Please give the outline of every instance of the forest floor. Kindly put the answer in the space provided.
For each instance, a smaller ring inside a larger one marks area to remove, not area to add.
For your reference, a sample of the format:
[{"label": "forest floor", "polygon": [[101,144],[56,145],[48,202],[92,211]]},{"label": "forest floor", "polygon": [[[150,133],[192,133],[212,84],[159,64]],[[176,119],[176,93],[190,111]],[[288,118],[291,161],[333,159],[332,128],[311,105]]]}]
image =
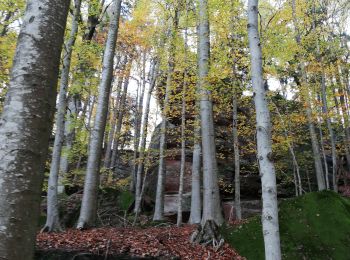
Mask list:
[{"label": "forest floor", "polygon": [[234,259],[239,260],[244,258],[238,255],[239,254],[226,243],[216,252],[214,250],[212,246],[204,246],[197,244],[192,244],[189,239],[196,226],[186,225],[180,228],[175,226],[142,228],[101,228],[82,231],[71,229],[61,233],[40,233],[37,237],[37,251],[46,252],[62,252],[89,253],[94,255],[105,256],[112,255],[110,256],[121,255],[147,257],[155,257],[158,259],[213,259],[230,260]]}]

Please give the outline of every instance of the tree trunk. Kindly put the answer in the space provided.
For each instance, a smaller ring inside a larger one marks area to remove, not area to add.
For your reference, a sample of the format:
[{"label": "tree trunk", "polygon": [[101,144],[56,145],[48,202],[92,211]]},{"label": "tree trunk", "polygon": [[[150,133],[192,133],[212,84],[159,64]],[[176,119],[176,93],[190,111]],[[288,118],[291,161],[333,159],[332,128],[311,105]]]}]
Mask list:
[{"label": "tree trunk", "polygon": [[274,165],[272,159],[271,126],[270,115],[267,102],[266,91],[264,87],[262,64],[262,56],[259,32],[258,29],[258,0],[248,0],[248,33],[249,45],[251,56],[251,71],[254,94],[254,98],[256,110],[257,148],[262,187],[262,200],[263,204],[262,213],[262,220],[264,240],[265,250],[265,259],[277,260],[281,259],[281,254],[279,228],[278,213],[277,191]]},{"label": "tree trunk", "polygon": [[113,3],[113,13],[111,17],[110,27],[108,35],[103,60],[102,79],[99,88],[99,92],[96,115],[89,146],[89,153],[84,187],[84,191],[80,213],[77,228],[81,229],[86,227],[95,225],[97,209],[97,197],[99,181],[99,170],[101,157],[103,137],[105,130],[108,108],[108,104],[113,74],[113,63],[118,32],[121,4],[122,0],[115,0]]},{"label": "tree trunk", "polygon": [[81,1],[77,0],[75,3],[75,8],[70,36],[66,44],[65,50],[63,54],[63,63],[60,83],[59,92],[59,102],[57,107],[56,124],[56,130],[51,163],[47,194],[47,214],[46,223],[42,230],[44,232],[61,231],[61,228],[59,218],[58,201],[57,197],[58,189],[58,179],[61,155],[64,138],[65,117],[67,108],[67,96],[72,53],[78,31],[79,23]]},{"label": "tree trunk", "polygon": [[[200,115],[200,110],[199,89],[197,86],[196,91],[195,117],[194,126],[194,131],[193,140],[194,140],[192,164],[192,169],[191,192],[191,207],[190,218],[189,220],[190,224],[197,224],[201,223],[202,213],[202,209],[201,186],[201,167],[202,163],[201,158],[201,138]],[[197,20],[197,34],[199,34],[198,18]],[[199,44],[197,44],[197,51],[199,54]]]},{"label": "tree trunk", "polygon": [[[307,78],[304,64],[301,60],[300,66],[301,76],[301,81],[300,90],[302,99],[305,101],[305,110],[309,128],[314,160],[318,190],[324,190],[325,188],[324,176],[321,159],[319,146],[316,133],[312,112],[311,106],[310,95],[306,88]],[[301,38],[297,19],[296,12],[296,1],[292,0],[292,8],[293,22],[296,29],[296,41],[299,46],[301,43]],[[302,57],[298,54],[299,58]]]},{"label": "tree trunk", "polygon": [[185,22],[184,45],[184,62],[185,66],[183,78],[182,102],[181,121],[181,158],[180,171],[179,184],[178,199],[177,222],[177,226],[181,226],[182,222],[183,222],[182,217],[183,190],[184,186],[184,178],[186,167],[186,93],[188,85],[187,79],[188,75],[188,70],[187,66],[188,60],[188,4],[187,0],[185,0]]},{"label": "tree trunk", "polygon": [[235,207],[236,219],[241,220],[242,218],[241,210],[240,189],[240,153],[239,149],[238,130],[238,122],[237,101],[237,94],[235,88],[234,90],[232,103],[233,107],[233,138],[234,144],[233,142],[234,149],[234,153],[235,175],[234,179],[235,187],[235,203],[234,201]]},{"label": "tree trunk", "polygon": [[[338,91],[341,108],[342,113],[341,113],[344,124],[345,142],[345,146],[346,158],[347,162],[349,162],[350,162],[350,134],[349,123],[348,110],[346,105],[343,87],[341,82],[339,73],[337,73],[336,76],[336,81],[338,85]],[[348,163],[347,164],[347,169],[350,173],[350,164]]]},{"label": "tree trunk", "polygon": [[[202,202],[201,199],[201,176],[200,178],[201,172],[201,140],[200,138],[201,136],[200,119],[198,114],[195,121],[194,140],[193,154],[192,167],[192,173],[191,196],[191,203],[190,224],[199,224],[201,221]],[[199,106],[196,105],[198,111]]]},{"label": "tree trunk", "polygon": [[110,169],[111,167],[116,174],[117,169],[118,159],[118,149],[121,133],[122,126],[125,112],[126,105],[126,101],[128,90],[130,77],[130,73],[132,64],[132,62],[130,59],[129,63],[126,68],[126,74],[124,80],[123,92],[121,98],[119,102],[118,113],[118,118],[115,133],[113,146],[113,150],[111,160],[111,162]]},{"label": "tree trunk", "polygon": [[168,104],[170,93],[172,86],[172,82],[175,65],[175,58],[176,42],[175,44],[177,34],[179,18],[178,9],[177,3],[175,9],[175,14],[173,20],[173,27],[170,42],[169,54],[168,67],[166,87],[165,94],[163,112],[162,110],[163,120],[161,126],[160,135],[159,162],[158,172],[157,187],[156,195],[155,210],[153,218],[154,221],[158,221],[163,219],[164,207],[164,188],[166,171],[165,166],[166,149],[167,123],[167,116],[169,108]]},{"label": "tree trunk", "polygon": [[[333,189],[336,193],[338,191],[338,187],[336,179],[337,171],[338,167],[337,166],[337,156],[335,140],[334,132],[332,126],[330,117],[329,117],[327,100],[326,89],[326,81],[325,76],[323,71],[321,78],[321,82],[322,92],[321,90],[322,98],[323,112],[326,118],[326,121],[330,140],[331,144],[332,158],[332,175]],[[327,178],[328,180],[328,175]]]},{"label": "tree trunk", "polygon": [[130,188],[131,192],[135,192],[137,175],[137,165],[138,165],[137,161],[139,154],[139,150],[142,120],[143,116],[143,106],[146,87],[147,82],[146,75],[146,63],[147,59],[145,51],[143,54],[142,69],[142,86],[140,95],[138,105],[136,108],[136,118],[134,144],[133,165],[131,176],[131,181]]},{"label": "tree trunk", "polygon": [[121,94],[121,88],[123,84],[123,77],[118,78],[117,89],[117,93],[115,101],[115,106],[113,110],[113,113],[111,121],[109,135],[108,139],[108,143],[105,154],[104,163],[104,167],[106,168],[110,168],[111,164],[112,149],[114,138],[116,126],[117,119],[118,117],[120,104]]},{"label": "tree trunk", "polygon": [[142,173],[144,165],[146,144],[147,139],[148,123],[150,107],[151,99],[154,88],[158,77],[159,67],[159,62],[155,60],[155,64],[153,66],[153,71],[151,74],[151,80],[149,88],[147,94],[146,99],[145,110],[143,114],[143,118],[142,122],[143,122],[141,138],[139,150],[139,158],[137,166],[136,182],[135,193],[135,207],[134,211],[137,215],[140,211],[141,207],[142,195],[141,197],[142,189]]},{"label": "tree trunk", "polygon": [[39,216],[40,198],[45,166],[55,107],[57,81],[58,77],[60,57],[70,0],[44,0],[40,1],[28,0],[26,9],[18,39],[11,77],[4,107],[0,121],[0,212],[0,258],[22,260],[31,259],[34,252],[34,246]]},{"label": "tree trunk", "polygon": [[202,142],[203,164],[203,185],[204,189],[203,204],[203,211],[202,222],[203,226],[208,220],[214,220],[219,225],[223,224],[223,220],[217,175],[217,166],[216,155],[215,138],[213,116],[213,108],[211,96],[211,92],[209,89],[208,75],[209,69],[210,41],[210,36],[208,12],[208,5],[207,0],[199,0],[199,16],[198,55],[198,84],[200,95],[200,108],[201,122]]},{"label": "tree trunk", "polygon": [[[61,155],[60,163],[60,167],[59,172],[60,170],[59,180],[63,178],[68,172],[69,170],[69,153],[72,149],[75,136],[75,129],[74,125],[75,125],[74,121],[75,121],[79,112],[77,103],[78,99],[76,95],[70,95],[68,98],[68,109],[67,109],[65,126],[64,135],[64,143],[63,152]],[[63,184],[59,181],[59,189],[62,185]],[[86,110],[86,106],[85,106],[83,110],[83,114],[84,113],[84,109]],[[63,192],[63,190],[61,191],[59,190],[59,194]]]}]

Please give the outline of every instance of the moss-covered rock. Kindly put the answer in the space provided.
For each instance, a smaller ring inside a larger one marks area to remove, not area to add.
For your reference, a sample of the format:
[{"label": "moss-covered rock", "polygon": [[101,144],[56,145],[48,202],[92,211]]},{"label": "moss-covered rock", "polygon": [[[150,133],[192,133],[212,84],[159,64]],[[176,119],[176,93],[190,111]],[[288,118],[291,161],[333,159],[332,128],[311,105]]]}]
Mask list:
[{"label": "moss-covered rock", "polygon": [[[281,203],[279,213],[280,223],[281,243],[283,259],[332,259],[341,260],[350,259],[350,200],[330,191],[310,193],[298,198],[286,200]],[[260,217],[253,217],[248,223],[235,227],[225,227],[222,229],[226,241],[230,243],[240,254],[248,259],[255,260],[264,259],[264,248],[261,222]]]}]

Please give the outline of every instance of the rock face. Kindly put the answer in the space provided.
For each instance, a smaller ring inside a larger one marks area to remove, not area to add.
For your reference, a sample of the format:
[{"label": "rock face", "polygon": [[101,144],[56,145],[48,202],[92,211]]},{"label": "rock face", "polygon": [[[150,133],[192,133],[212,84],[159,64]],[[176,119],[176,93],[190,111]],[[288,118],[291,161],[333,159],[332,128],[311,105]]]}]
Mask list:
[{"label": "rock face", "polygon": [[[241,158],[240,157],[241,198],[244,202],[243,207],[243,215],[246,216],[260,212],[260,208],[255,206],[261,198],[261,185],[256,156],[255,116],[252,97],[242,96],[238,98],[239,105],[238,112],[239,141]],[[234,196],[234,158],[232,128],[232,111],[230,101],[222,99],[228,96],[228,86],[219,82],[214,96],[213,94],[216,152],[217,150],[218,173],[221,197],[223,204],[233,200]],[[176,207],[173,206],[175,198],[169,195],[177,194],[179,184],[181,137],[181,132],[179,106],[182,103],[175,100],[171,104],[172,115],[168,117],[166,168],[166,180],[165,189],[166,203],[170,204],[165,206],[168,213],[176,213]],[[294,196],[295,192],[294,189],[291,157],[287,149],[283,149],[283,143],[274,150],[273,158],[279,165],[277,169],[278,196],[282,198]],[[186,156],[185,193],[191,192],[191,178],[194,118],[193,99],[189,106],[191,108],[186,116],[187,134],[186,145]],[[309,142],[305,140],[306,145],[294,147],[300,158],[298,158],[302,172],[303,183],[308,183],[309,178],[307,169],[312,169],[313,165],[311,160],[305,159],[305,151],[310,151]],[[277,93],[273,97],[275,104],[281,108],[280,113],[285,114],[299,109],[300,104],[294,101],[287,101]],[[158,158],[153,161],[153,168],[150,172],[149,182],[147,192],[150,197],[154,197],[156,189],[157,177],[157,168]],[[155,130],[152,137],[150,147],[153,153],[151,157],[157,157],[159,153],[160,124]],[[279,125],[278,117],[272,113],[273,124]],[[274,133],[277,140],[284,139],[280,135],[278,128]],[[310,186],[313,186],[315,176],[310,174]],[[290,110],[283,110],[287,103]],[[307,129],[306,125],[303,129]]]}]

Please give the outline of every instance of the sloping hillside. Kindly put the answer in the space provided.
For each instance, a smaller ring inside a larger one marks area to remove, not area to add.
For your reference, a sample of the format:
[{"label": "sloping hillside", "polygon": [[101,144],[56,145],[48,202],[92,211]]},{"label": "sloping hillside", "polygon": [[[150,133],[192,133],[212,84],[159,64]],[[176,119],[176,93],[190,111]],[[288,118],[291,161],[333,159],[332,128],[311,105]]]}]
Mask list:
[{"label": "sloping hillside", "polygon": [[[283,259],[332,259],[341,260],[350,259],[350,200],[330,191],[322,191],[324,192],[310,193],[299,198],[283,201],[280,205],[280,228]],[[226,239],[241,255],[253,260],[264,259],[264,252],[262,232],[260,217],[254,217],[246,224],[232,228],[233,227],[223,229]]]}]

